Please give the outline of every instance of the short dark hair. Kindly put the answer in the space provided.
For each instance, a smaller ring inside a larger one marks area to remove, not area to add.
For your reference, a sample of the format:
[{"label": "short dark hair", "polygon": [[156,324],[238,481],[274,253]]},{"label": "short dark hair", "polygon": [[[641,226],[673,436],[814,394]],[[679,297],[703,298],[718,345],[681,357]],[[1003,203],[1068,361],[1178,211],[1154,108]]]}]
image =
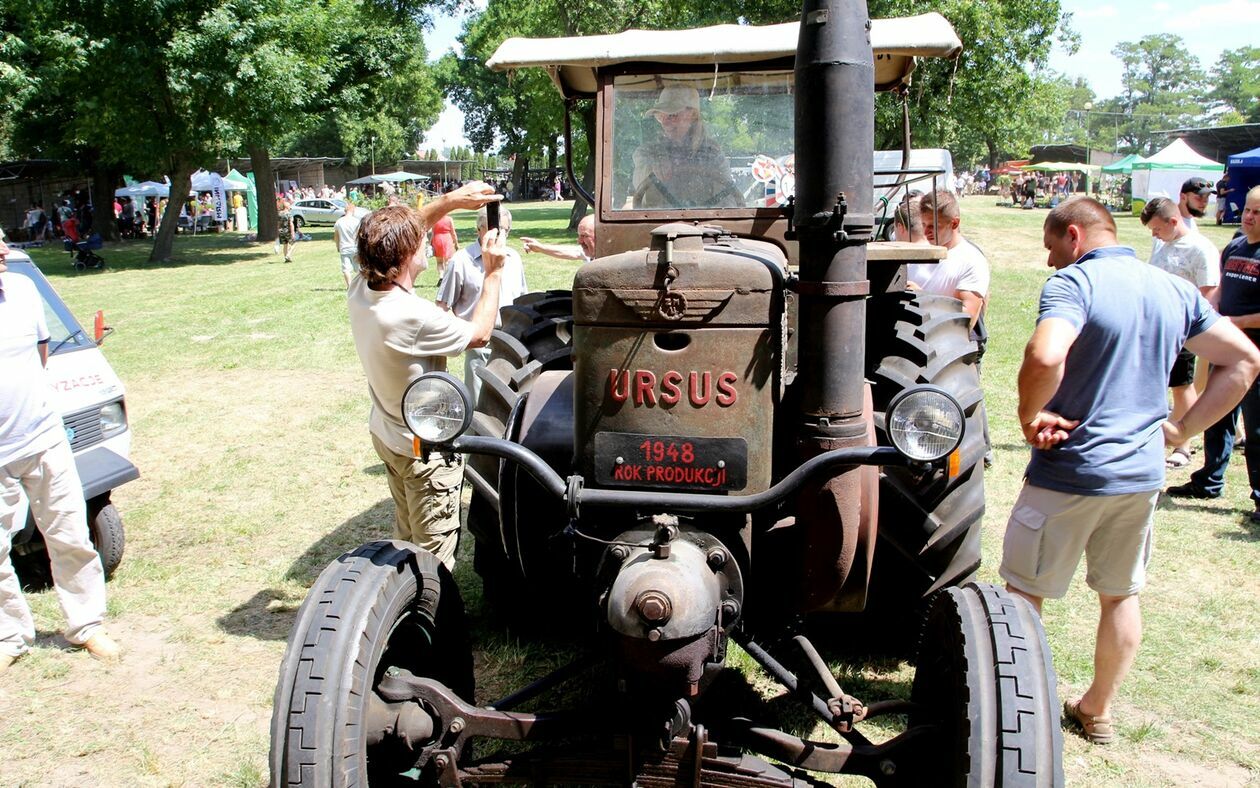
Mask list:
[{"label": "short dark hair", "polygon": [[418,212],[408,206],[397,205],[381,208],[368,215],[358,227],[357,241],[361,272],[369,284],[383,284],[394,280],[403,265],[413,257],[423,244],[425,232],[425,226]]},{"label": "short dark hair", "polygon": [[962,218],[957,199],[951,191],[943,189],[939,189],[922,196],[919,201],[919,208],[920,214],[932,213],[950,220]]},{"label": "short dark hair", "polygon": [[1114,233],[1118,230],[1113,217],[1101,203],[1091,197],[1077,196],[1060,203],[1045,219],[1044,230],[1060,235],[1066,232],[1068,225],[1076,225],[1084,229],[1101,226]]},{"label": "short dark hair", "polygon": [[1166,219],[1179,218],[1179,209],[1177,204],[1167,197],[1154,197],[1144,206],[1140,216],[1142,224],[1146,225],[1157,216]]}]

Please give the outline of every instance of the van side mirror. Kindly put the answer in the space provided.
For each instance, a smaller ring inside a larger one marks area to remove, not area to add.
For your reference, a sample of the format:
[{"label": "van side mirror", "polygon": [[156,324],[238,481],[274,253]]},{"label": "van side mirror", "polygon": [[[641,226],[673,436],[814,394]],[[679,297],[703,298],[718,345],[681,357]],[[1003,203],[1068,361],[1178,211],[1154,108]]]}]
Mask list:
[{"label": "van side mirror", "polygon": [[95,314],[94,319],[94,339],[97,345],[102,344],[104,338],[113,333],[114,329],[105,325],[104,315],[102,310],[98,310]]}]

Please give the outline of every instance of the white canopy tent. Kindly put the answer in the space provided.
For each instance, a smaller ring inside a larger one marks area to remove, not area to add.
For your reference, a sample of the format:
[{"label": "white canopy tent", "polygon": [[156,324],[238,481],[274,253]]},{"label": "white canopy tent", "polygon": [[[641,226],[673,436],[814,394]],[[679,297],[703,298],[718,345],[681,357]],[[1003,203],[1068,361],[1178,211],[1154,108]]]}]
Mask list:
[{"label": "white canopy tent", "polygon": [[145,181],[120,188],[115,191],[115,196],[121,197],[125,196],[139,199],[151,197],[169,197],[169,187],[167,184],[150,181]]},{"label": "white canopy tent", "polygon": [[1181,186],[1188,178],[1201,177],[1213,183],[1221,177],[1224,169],[1223,165],[1197,153],[1183,139],[1178,139],[1150,157],[1132,162],[1132,203],[1134,214],[1138,214],[1151,198],[1161,196],[1175,200],[1179,199]]}]

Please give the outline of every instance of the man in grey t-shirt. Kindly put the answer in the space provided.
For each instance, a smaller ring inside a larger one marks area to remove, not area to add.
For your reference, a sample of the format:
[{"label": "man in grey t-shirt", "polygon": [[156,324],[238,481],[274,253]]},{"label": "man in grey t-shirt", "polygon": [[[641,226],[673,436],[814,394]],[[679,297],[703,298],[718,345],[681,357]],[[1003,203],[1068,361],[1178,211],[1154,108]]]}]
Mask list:
[{"label": "man in grey t-shirt", "polygon": [[[1130,248],[1117,245],[1115,221],[1101,204],[1086,197],[1061,203],[1046,219],[1044,233],[1049,265],[1057,270],[1042,290],[1037,326],[1028,344],[1019,375],[1019,419],[1025,438],[1034,448],[1024,484],[1008,522],[1000,571],[1010,590],[1028,599],[1040,613],[1043,599],[1063,597],[1083,553],[1088,563],[1087,583],[1100,597],[1100,621],[1093,682],[1082,697],[1065,704],[1065,715],[1079,725],[1090,742],[1107,743],[1114,736],[1109,707],[1135,656],[1141,638],[1138,599],[1150,554],[1152,518],[1164,477],[1163,445],[1179,443],[1208,426],[1235,405],[1260,370],[1260,353],[1240,331],[1219,316],[1191,284],[1139,261]],[[1164,386],[1178,351],[1184,346],[1215,365],[1202,396],[1179,421],[1170,421]]]}]

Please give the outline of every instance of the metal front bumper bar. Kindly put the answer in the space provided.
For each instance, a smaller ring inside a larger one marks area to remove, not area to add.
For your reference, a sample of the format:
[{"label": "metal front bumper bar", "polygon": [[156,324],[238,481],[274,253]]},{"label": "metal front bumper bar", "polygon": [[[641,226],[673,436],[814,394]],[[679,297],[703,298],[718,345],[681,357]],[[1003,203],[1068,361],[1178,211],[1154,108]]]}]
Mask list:
[{"label": "metal front bumper bar", "polygon": [[729,496],[697,493],[674,493],[658,491],[585,488],[583,477],[576,475],[564,479],[539,456],[522,445],[500,438],[461,436],[448,445],[434,449],[494,456],[519,464],[544,487],[546,491],[566,503],[570,512],[575,514],[581,505],[652,508],[675,511],[746,513],[771,506],[795,493],[810,479],[841,468],[865,465],[909,466],[919,465],[892,447],[855,447],[832,450],[809,459],[769,489],[754,494]]}]

